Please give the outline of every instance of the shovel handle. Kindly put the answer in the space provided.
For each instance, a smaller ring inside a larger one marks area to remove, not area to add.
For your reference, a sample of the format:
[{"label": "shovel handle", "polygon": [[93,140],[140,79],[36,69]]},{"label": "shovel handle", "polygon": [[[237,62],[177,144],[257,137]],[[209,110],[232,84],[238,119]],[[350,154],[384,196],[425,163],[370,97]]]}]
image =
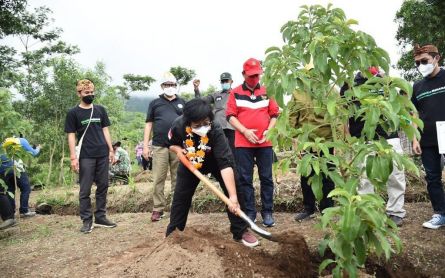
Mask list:
[{"label": "shovel handle", "polygon": [[177,146],[172,146],[171,145],[170,150],[174,151],[183,165],[185,166],[196,176],[215,194],[227,205],[230,207],[232,203],[228,197],[217,188],[214,184],[209,181],[207,177],[202,174],[198,169],[196,169],[183,153],[181,148]]}]

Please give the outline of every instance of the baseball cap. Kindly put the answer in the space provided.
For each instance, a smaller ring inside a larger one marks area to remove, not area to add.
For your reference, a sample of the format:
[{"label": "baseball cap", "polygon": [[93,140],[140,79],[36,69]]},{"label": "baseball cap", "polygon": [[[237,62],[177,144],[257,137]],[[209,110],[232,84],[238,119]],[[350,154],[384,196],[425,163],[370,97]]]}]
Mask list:
[{"label": "baseball cap", "polygon": [[168,83],[172,83],[176,84],[177,82],[177,81],[174,75],[170,72],[165,72],[163,76],[161,84]]},{"label": "baseball cap", "polygon": [[232,77],[230,73],[226,72],[225,72],[220,75],[220,79],[221,81],[224,80],[232,80]]},{"label": "baseball cap", "polygon": [[248,76],[250,76],[258,74],[262,74],[263,72],[260,61],[254,58],[249,58],[243,65],[243,69],[244,73]]}]

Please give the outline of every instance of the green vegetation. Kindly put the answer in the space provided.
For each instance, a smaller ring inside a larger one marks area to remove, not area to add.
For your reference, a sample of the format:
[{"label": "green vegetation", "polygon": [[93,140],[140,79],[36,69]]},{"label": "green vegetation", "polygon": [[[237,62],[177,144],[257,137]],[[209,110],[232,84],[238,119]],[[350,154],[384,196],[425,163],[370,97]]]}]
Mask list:
[{"label": "green vegetation", "polygon": [[[410,112],[416,110],[410,101],[412,88],[404,79],[389,77],[389,57],[385,50],[378,47],[371,36],[363,32],[351,29],[358,22],[347,18],[341,9],[316,5],[314,6],[303,6],[298,18],[285,24],[281,29],[282,36],[285,43],[282,47],[271,47],[266,52],[264,81],[270,95],[274,97],[283,109],[276,126],[268,135],[279,151],[293,149],[280,163],[285,172],[293,162],[297,164],[297,173],[306,176],[315,173],[308,179],[318,200],[322,199],[322,176],[328,176],[335,184],[335,189],[328,195],[336,201],[337,207],[324,209],[320,225],[326,235],[319,248],[320,254],[324,255],[326,249],[330,249],[335,255],[335,259],[326,259],[320,266],[320,272],[331,264],[335,265],[333,272],[334,277],[357,277],[357,269],[363,267],[369,253],[389,259],[392,253],[401,250],[401,243],[397,235],[397,228],[393,222],[386,217],[384,201],[378,194],[358,195],[357,190],[360,179],[365,172],[378,191],[384,189],[394,163],[399,167],[418,173],[416,166],[409,158],[395,153],[385,140],[374,141],[376,125],[381,125],[387,133],[401,129],[411,138],[420,134],[409,124],[411,120],[422,126],[421,122],[411,117]],[[324,115],[324,119],[333,136],[332,140],[320,137],[314,138],[314,130],[320,127],[305,123],[298,128],[289,125],[290,115],[299,111],[292,99],[286,106],[283,98],[296,92],[300,94],[306,93],[313,104],[314,113]],[[362,117],[365,122],[363,136],[359,139],[351,137],[344,133],[342,127],[350,117]],[[345,83],[353,85],[356,71],[360,71],[370,79],[363,85],[350,88],[342,99],[336,90]],[[374,77],[367,71],[370,66],[377,66],[386,72],[385,78]],[[329,149],[335,149],[335,155],[331,154]],[[313,68],[306,66],[313,62]],[[408,95],[399,94],[401,90]],[[360,108],[354,104],[360,102]],[[366,161],[365,168],[362,161]]]}]

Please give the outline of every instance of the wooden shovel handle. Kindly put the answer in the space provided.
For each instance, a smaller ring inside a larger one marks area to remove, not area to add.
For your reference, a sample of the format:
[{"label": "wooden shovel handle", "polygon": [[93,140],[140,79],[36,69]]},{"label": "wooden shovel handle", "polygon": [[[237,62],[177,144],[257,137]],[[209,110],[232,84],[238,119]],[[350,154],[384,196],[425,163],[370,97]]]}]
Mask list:
[{"label": "wooden shovel handle", "polygon": [[174,146],[170,146],[170,150],[176,153],[176,154],[183,165],[185,166],[196,176],[214,193],[228,206],[232,206],[232,203],[229,198],[228,198],[205,176],[197,169],[196,169],[183,153],[183,149],[178,146],[172,145]]}]

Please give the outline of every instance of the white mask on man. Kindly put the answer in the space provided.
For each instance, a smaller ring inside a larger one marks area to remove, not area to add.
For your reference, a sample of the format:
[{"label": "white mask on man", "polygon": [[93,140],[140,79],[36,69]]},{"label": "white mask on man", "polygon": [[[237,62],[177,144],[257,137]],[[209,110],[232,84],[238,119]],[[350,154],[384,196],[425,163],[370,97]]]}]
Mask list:
[{"label": "white mask on man", "polygon": [[169,97],[170,97],[176,94],[177,93],[177,89],[174,87],[167,87],[163,89],[164,94]]},{"label": "white mask on man", "polygon": [[434,64],[430,63],[429,63],[425,65],[424,64],[420,64],[418,67],[418,71],[422,74],[423,77],[427,77],[428,76],[433,72],[435,67]]}]

